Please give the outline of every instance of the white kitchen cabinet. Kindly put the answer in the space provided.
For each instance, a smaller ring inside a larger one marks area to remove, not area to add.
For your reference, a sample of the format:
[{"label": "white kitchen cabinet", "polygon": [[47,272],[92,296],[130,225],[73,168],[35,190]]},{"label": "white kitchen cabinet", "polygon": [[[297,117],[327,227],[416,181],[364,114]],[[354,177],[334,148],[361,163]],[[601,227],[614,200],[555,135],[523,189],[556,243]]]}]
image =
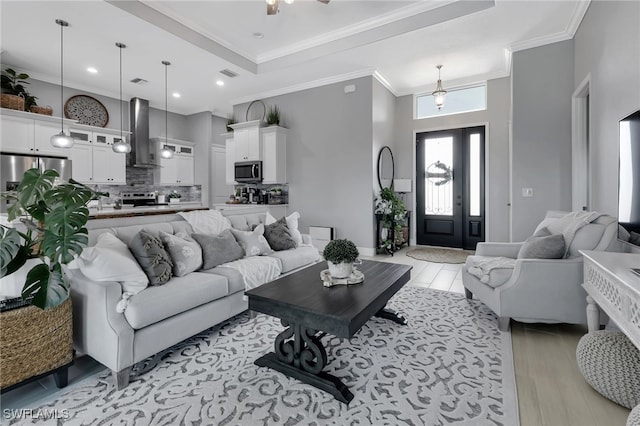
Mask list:
[{"label": "white kitchen cabinet", "polygon": [[[60,132],[60,119],[58,118],[25,112],[2,109],[1,120],[0,124],[1,150],[8,153],[16,153],[47,156],[68,157],[69,155],[68,149],[53,147],[50,142],[50,137]],[[69,120],[65,120],[64,128],[66,133]]]},{"label": "white kitchen cabinet", "polygon": [[33,119],[29,119],[18,117],[8,116],[3,114],[1,118],[1,148],[3,152],[20,153],[33,153],[34,124]]},{"label": "white kitchen cabinet", "polygon": [[73,147],[69,151],[69,158],[72,162],[72,175],[73,179],[83,183],[93,183],[93,148],[91,144],[79,143],[76,142]]},{"label": "white kitchen cabinet", "polygon": [[[186,186],[191,186],[195,184],[194,171],[195,173],[194,160],[194,150],[195,146],[194,142],[176,140],[161,138],[152,138],[152,142],[159,158],[159,166],[154,172],[154,180],[155,184]],[[160,151],[164,145],[175,152],[172,159],[165,159],[160,156]]]},{"label": "white kitchen cabinet", "polygon": [[60,133],[61,128],[59,122],[58,124],[46,122],[40,122],[34,119],[34,148],[36,155],[47,155],[69,157],[69,148],[59,148],[52,146],[50,141],[52,136]]},{"label": "white kitchen cabinet", "polygon": [[254,161],[262,161],[262,154],[260,138],[260,128],[262,124],[262,120],[255,120],[246,122],[230,125],[234,130],[234,155],[233,157],[235,162]]},{"label": "white kitchen cabinet", "polygon": [[103,145],[101,144],[92,146],[92,151],[93,177],[91,182],[97,184],[109,184],[113,185],[122,184],[126,184],[126,155],[114,152],[109,144]]},{"label": "white kitchen cabinet", "polygon": [[126,185],[126,154],[113,152],[112,146],[115,142],[120,140],[120,131],[81,125],[70,126],[69,133],[75,140],[74,146],[69,150],[72,161],[72,175],[74,179],[84,183],[122,185]]},{"label": "white kitchen cabinet", "polygon": [[287,129],[277,126],[272,126],[261,129],[262,150],[263,172],[263,184],[282,184],[287,183],[286,170],[286,145]]},{"label": "white kitchen cabinet", "polygon": [[235,171],[234,162],[235,164],[234,149],[235,145],[234,140],[234,136],[232,132],[228,133],[222,134],[225,138],[226,156],[225,165],[225,169],[226,185],[235,185]]}]

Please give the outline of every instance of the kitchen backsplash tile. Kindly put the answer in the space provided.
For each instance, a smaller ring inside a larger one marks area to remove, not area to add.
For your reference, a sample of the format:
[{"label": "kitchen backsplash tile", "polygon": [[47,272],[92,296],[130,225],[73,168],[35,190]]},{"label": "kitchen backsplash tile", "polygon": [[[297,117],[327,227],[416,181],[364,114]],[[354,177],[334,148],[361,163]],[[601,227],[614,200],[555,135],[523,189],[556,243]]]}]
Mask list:
[{"label": "kitchen backsplash tile", "polygon": [[181,195],[181,201],[186,202],[198,202],[202,200],[202,190],[201,185],[185,186],[176,186],[154,185],[153,178],[153,169],[149,169],[133,167],[127,167],[126,172],[127,182],[127,186],[105,185],[99,185],[101,191],[109,192],[110,196],[104,199],[103,202],[108,203],[112,202],[121,192],[149,192],[158,191],[158,193],[167,195],[171,192],[175,191]]}]

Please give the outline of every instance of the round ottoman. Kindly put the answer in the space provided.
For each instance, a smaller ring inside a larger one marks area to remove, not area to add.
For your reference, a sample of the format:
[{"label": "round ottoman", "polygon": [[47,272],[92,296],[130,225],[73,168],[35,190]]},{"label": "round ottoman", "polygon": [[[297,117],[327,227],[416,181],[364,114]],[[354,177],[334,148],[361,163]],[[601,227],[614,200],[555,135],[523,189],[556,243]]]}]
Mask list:
[{"label": "round ottoman", "polygon": [[640,426],[640,405],[638,405],[631,411],[626,423],[626,426]]},{"label": "round ottoman", "polygon": [[640,403],[640,352],[622,332],[600,331],[595,331],[587,334],[580,339],[576,350],[577,366],[587,382],[598,392],[607,398],[627,408],[631,409]]}]

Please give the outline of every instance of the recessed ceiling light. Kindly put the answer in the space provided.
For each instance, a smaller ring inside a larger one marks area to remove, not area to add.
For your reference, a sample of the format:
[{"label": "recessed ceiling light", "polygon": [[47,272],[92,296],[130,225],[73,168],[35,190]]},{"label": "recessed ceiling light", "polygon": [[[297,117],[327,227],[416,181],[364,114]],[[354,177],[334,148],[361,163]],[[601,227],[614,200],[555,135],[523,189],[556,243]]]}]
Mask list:
[{"label": "recessed ceiling light", "polygon": [[259,39],[260,39],[264,38],[264,34],[260,32],[255,32],[252,34],[254,38]]},{"label": "recessed ceiling light", "polygon": [[176,92],[173,92],[172,96],[175,98],[179,98],[181,97],[180,93]]},{"label": "recessed ceiling light", "polygon": [[90,73],[94,74],[98,73],[98,70],[96,68],[92,67],[88,67],[87,70]]},{"label": "recessed ceiling light", "polygon": [[220,80],[217,80],[216,83],[219,86],[224,86],[225,82],[224,84],[224,81]]}]

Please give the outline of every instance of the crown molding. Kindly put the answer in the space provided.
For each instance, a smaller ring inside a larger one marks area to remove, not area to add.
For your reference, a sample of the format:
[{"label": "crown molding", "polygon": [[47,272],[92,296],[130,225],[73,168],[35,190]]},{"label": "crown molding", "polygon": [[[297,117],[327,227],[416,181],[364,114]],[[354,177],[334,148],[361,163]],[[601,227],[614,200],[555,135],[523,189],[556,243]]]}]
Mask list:
[{"label": "crown molding", "polygon": [[562,41],[569,40],[573,36],[563,31],[557,33],[543,36],[511,44],[509,48],[511,52],[515,52],[519,51],[533,48]]},{"label": "crown molding", "polygon": [[201,26],[190,20],[179,17],[170,9],[159,2],[151,0],[137,0],[149,7],[179,23],[191,29],[218,44],[257,64],[257,60],[256,56],[234,45],[228,41],[206,30]]},{"label": "crown molding", "polygon": [[376,69],[368,68],[361,70],[342,74],[294,85],[256,94],[239,97],[231,100],[231,104],[234,105],[250,102],[257,99],[264,99],[310,89],[359,78],[374,75]]},{"label": "crown molding", "polygon": [[388,90],[396,97],[398,97],[398,93],[395,89],[383,75],[377,70],[375,70],[372,74],[374,78]]},{"label": "crown molding", "polygon": [[234,65],[254,74],[257,74],[257,64],[250,59],[244,56],[199,32],[192,29],[177,20],[138,0],[118,1],[120,0],[104,0],[104,1],[170,33]]},{"label": "crown molding", "polygon": [[433,0],[420,2],[391,11],[383,15],[381,15],[332,31],[313,37],[276,49],[257,55],[257,63],[259,64],[290,55],[312,48],[359,34],[366,31],[378,28],[382,26],[409,18],[417,14],[423,13],[455,2],[459,0],[434,1]]},{"label": "crown molding", "polygon": [[576,2],[573,13],[571,17],[565,30],[567,34],[568,34],[573,38],[579,27],[590,5],[591,0],[584,0]]},{"label": "crown molding", "polygon": [[[478,76],[447,81],[444,85],[447,91],[463,89],[463,88],[476,86],[487,83],[487,81],[506,77],[510,75],[506,70],[501,70],[489,73]],[[397,97],[411,95],[418,95],[431,94],[436,87],[436,83],[425,86],[421,86],[413,88],[398,90],[396,95]]]}]

